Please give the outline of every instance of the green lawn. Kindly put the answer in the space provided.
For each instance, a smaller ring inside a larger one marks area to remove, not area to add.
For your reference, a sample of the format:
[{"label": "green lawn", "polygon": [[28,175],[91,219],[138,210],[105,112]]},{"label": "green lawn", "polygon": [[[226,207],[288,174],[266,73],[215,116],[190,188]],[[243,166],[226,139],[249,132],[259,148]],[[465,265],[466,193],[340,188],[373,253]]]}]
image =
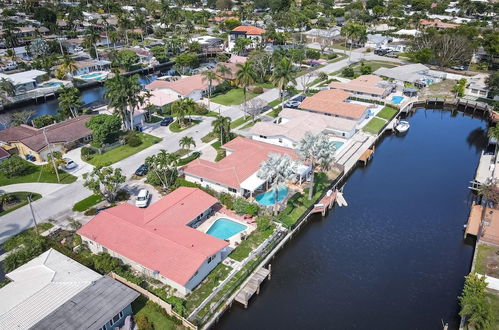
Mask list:
[{"label": "green lawn", "polygon": [[491,292],[486,292],[486,297],[489,302],[491,305],[493,311],[495,311],[495,317],[494,322],[491,328],[491,329],[495,330],[499,330],[499,295]]},{"label": "green lawn", "polygon": [[[29,240],[35,235],[35,228],[30,228],[23,231],[16,235],[11,237],[1,244],[0,245],[1,248],[6,251],[10,251],[16,248],[22,244],[27,240]],[[53,225],[49,223],[39,223],[38,226],[39,232],[41,233],[53,227]]]},{"label": "green lawn", "polygon": [[140,145],[136,147],[132,147],[127,145],[123,145],[108,151],[102,154],[96,154],[87,162],[95,166],[108,166],[128,157],[141,151],[163,140],[162,139],[142,132],[138,132],[137,134],[142,141]]},{"label": "green lawn", "polygon": [[151,115],[146,121],[148,123],[156,123],[161,121],[162,119],[162,118],[155,115]]},{"label": "green lawn", "polygon": [[219,263],[209,274],[203,281],[203,282],[194,289],[186,298],[187,302],[186,306],[188,313],[191,313],[207,296],[213,292],[214,288],[218,286],[220,282],[224,280],[228,275],[232,269],[232,268],[221,263]]},{"label": "green lawn", "polygon": [[268,103],[268,106],[273,107],[274,107],[280,104],[281,103],[281,99],[279,98],[277,99],[276,99]]},{"label": "green lawn", "polygon": [[203,137],[202,136],[201,140],[203,143],[207,143],[215,139],[216,139],[218,134],[214,132],[211,132],[209,133]]},{"label": "green lawn", "polygon": [[[223,94],[218,95],[214,97],[213,97],[211,101],[220,104],[227,106],[232,105],[238,105],[244,102],[244,96],[243,89],[241,88],[234,88]],[[251,91],[247,90],[247,98],[248,100],[258,95],[256,94],[255,94]]]},{"label": "green lawn", "polygon": [[271,89],[276,87],[272,84],[273,83],[267,82],[263,83],[257,83],[254,85],[259,86],[265,89]]},{"label": "green lawn", "polygon": [[234,129],[240,126],[245,123],[252,118],[249,116],[245,118],[244,116],[243,116],[231,122],[230,127],[232,129]]},{"label": "green lawn", "polygon": [[193,152],[192,154],[186,157],[180,159],[177,165],[179,166],[183,166],[200,157],[201,153],[199,152]]},{"label": "green lawn", "polygon": [[194,126],[200,123],[202,121],[200,120],[193,120],[189,121],[186,117],[186,124],[184,127],[180,127],[178,120],[175,121],[171,124],[169,126],[170,131],[176,133],[181,132]]},{"label": "green lawn", "polygon": [[82,212],[97,204],[103,200],[103,197],[100,195],[92,194],[86,198],[74,204],[73,209],[73,211]]},{"label": "green lawn", "polygon": [[363,127],[363,130],[367,132],[375,135],[379,133],[384,127],[387,123],[387,122],[379,118],[373,117],[368,123],[368,124]]},{"label": "green lawn", "polygon": [[179,325],[179,321],[175,320],[164,311],[163,308],[149,300],[143,296],[139,296],[132,304],[132,310],[135,317],[142,316],[140,315],[146,316],[149,321],[153,323],[154,329],[169,330],[173,330],[179,328],[183,328]]},{"label": "green lawn", "polygon": [[242,129],[246,129],[251,127],[255,125],[256,123],[261,121],[262,120],[258,119],[254,121],[251,121],[247,124],[240,128]]},{"label": "green lawn", "polygon": [[388,121],[389,121],[395,117],[395,116],[398,112],[398,110],[390,107],[385,107],[375,116],[381,118],[382,118]]},{"label": "green lawn", "polygon": [[0,216],[4,215],[13,211],[19,208],[28,204],[28,200],[27,198],[30,194],[31,196],[31,200],[34,201],[39,199],[43,196],[41,195],[36,193],[26,192],[12,192],[14,193],[10,193],[6,194],[9,196],[13,196],[15,199],[17,204],[5,210],[1,211],[0,212]]},{"label": "green lawn", "polygon": [[53,183],[59,183],[68,184],[76,181],[76,177],[62,170],[59,170],[59,176],[61,180],[60,182],[57,181],[57,177],[55,173],[51,173],[44,170],[43,166],[39,166],[24,160],[22,160],[30,165],[31,173],[21,176],[7,178],[4,174],[0,172],[0,186],[21,183],[30,183],[34,182]]},{"label": "green lawn", "polygon": [[244,260],[250,253],[251,251],[255,249],[266,239],[271,236],[275,228],[274,224],[269,229],[265,231],[255,230],[232,251],[229,256],[233,259],[240,261]]}]

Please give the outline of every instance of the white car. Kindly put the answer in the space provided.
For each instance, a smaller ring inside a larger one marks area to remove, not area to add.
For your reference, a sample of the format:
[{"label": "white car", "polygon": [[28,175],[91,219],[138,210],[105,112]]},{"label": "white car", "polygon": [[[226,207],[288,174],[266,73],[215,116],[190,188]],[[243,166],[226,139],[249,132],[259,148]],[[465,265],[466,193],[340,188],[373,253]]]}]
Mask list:
[{"label": "white car", "polygon": [[74,161],[69,158],[64,158],[65,164],[65,169],[70,170],[76,168],[78,166]]},{"label": "white car", "polygon": [[74,50],[74,52],[81,52],[85,49],[82,47],[75,47]]},{"label": "white car", "polygon": [[138,194],[136,200],[135,205],[140,208],[147,207],[149,200],[150,195],[149,194],[148,190],[144,189],[141,189]]}]

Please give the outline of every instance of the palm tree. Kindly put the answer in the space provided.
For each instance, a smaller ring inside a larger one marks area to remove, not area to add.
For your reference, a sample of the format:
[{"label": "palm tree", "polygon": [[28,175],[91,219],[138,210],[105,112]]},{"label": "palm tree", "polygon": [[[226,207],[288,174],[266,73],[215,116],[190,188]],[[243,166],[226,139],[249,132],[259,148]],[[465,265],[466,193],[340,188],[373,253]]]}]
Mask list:
[{"label": "palm tree", "polygon": [[284,91],[288,85],[290,83],[294,85],[296,84],[295,73],[292,63],[289,59],[283,57],[275,68],[271,78],[272,83],[279,89],[281,98],[281,107],[284,107]]},{"label": "palm tree", "polygon": [[9,96],[10,97],[14,96],[15,92],[15,87],[11,81],[5,78],[1,78],[0,81],[0,89],[1,93],[0,95],[2,99],[2,104],[10,102]]},{"label": "palm tree", "polygon": [[177,118],[180,127],[183,127],[185,124],[185,117],[188,113],[188,109],[185,106],[183,99],[179,99],[174,101],[171,106],[172,112]]},{"label": "palm tree", "polygon": [[120,15],[118,18],[118,25],[120,29],[120,30],[124,31],[125,34],[126,44],[129,45],[128,32],[129,27],[130,29],[131,24],[130,20],[124,15]]},{"label": "palm tree", "polygon": [[336,150],[336,146],[333,141],[330,141],[328,137],[323,133],[315,135],[307,132],[303,138],[298,143],[296,150],[297,154],[300,155],[302,161],[309,164],[312,168],[311,177],[311,181],[309,191],[309,199],[312,199],[314,187],[314,171],[319,164],[323,170],[327,170],[334,161],[334,155]]},{"label": "palm tree", "polygon": [[192,122],[192,120],[191,116],[196,113],[197,104],[193,99],[189,98],[185,98],[183,99],[182,100],[183,105],[185,108],[186,113],[189,117],[189,124],[193,123]]},{"label": "palm tree", "polygon": [[257,177],[271,184],[272,188],[275,193],[274,213],[277,211],[279,186],[285,183],[293,177],[295,165],[289,155],[285,154],[280,154],[270,153],[268,159],[260,164],[260,168],[257,173]]},{"label": "palm tree", "polygon": [[133,23],[135,26],[136,27],[140,29],[142,31],[140,32],[142,43],[144,40],[144,30],[146,29],[146,25],[147,21],[144,15],[142,14],[137,14],[134,18]]},{"label": "palm tree", "polygon": [[352,21],[351,21],[341,28],[341,32],[340,32],[342,36],[346,37],[346,40],[350,40],[350,49],[349,62],[351,59],[352,49],[354,41],[359,42],[363,42],[367,39],[367,35],[365,27]]},{"label": "palm tree", "polygon": [[90,26],[87,30],[86,35],[84,39],[84,44],[86,48],[91,49],[89,48],[94,48],[96,55],[97,60],[99,60],[99,57],[96,44],[100,41],[100,35],[96,29],[92,26]]},{"label": "palm tree", "polygon": [[208,83],[208,110],[210,110],[212,90],[213,86],[213,81],[218,81],[219,79],[217,75],[214,71],[210,70],[208,70],[202,72],[202,80],[203,82],[207,81]]},{"label": "palm tree", "polygon": [[243,64],[237,63],[236,65],[239,69],[236,73],[236,84],[243,88],[244,102],[244,107],[246,107],[247,97],[247,90],[249,86],[256,82],[256,76],[251,61],[247,61]]},{"label": "palm tree", "polygon": [[219,78],[225,81],[229,80],[228,79],[228,76],[230,76],[232,71],[231,70],[230,68],[223,64],[219,64],[217,67],[216,72]]},{"label": "palm tree", "polygon": [[191,146],[196,147],[196,144],[193,138],[188,136],[183,136],[179,142],[179,144],[180,148],[190,150],[190,148]]},{"label": "palm tree", "polygon": [[77,70],[77,65],[76,67],[75,63],[72,58],[68,55],[64,55],[62,58],[62,62],[60,66],[60,70],[64,73],[64,77],[65,76],[72,74],[75,71]]},{"label": "palm tree", "polygon": [[230,137],[231,121],[230,117],[223,117],[219,115],[216,118],[212,123],[213,131],[216,132],[220,132],[220,145],[224,144],[224,140],[226,140],[225,142],[227,142]]},{"label": "palm tree", "polygon": [[58,100],[59,102],[59,107],[58,114],[63,118],[73,117],[74,118],[78,116],[81,108],[83,104],[80,98],[80,91],[74,87],[70,87],[62,86],[59,90]]},{"label": "palm tree", "polygon": [[165,151],[167,150],[161,149],[159,153],[155,155],[147,157],[145,162],[148,166],[151,173],[154,173],[160,182],[162,187],[165,191],[174,184],[178,175],[177,166],[180,158],[177,153],[170,154]]}]

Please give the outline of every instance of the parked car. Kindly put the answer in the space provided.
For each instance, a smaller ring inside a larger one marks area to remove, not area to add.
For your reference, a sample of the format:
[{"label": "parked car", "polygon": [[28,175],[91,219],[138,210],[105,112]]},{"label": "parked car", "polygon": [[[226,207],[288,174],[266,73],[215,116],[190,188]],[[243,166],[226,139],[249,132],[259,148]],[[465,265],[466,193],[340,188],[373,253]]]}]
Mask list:
[{"label": "parked car", "polygon": [[396,52],[390,51],[392,52],[388,52],[385,56],[387,57],[394,58],[398,58],[398,53]]},{"label": "parked car", "polygon": [[77,167],[77,165],[74,161],[69,158],[63,158],[63,159],[65,162],[65,169],[69,170],[73,169]]},{"label": "parked car", "polygon": [[163,126],[167,126],[173,122],[174,121],[173,118],[168,116],[169,117],[165,117],[161,120],[160,125]]},{"label": "parked car", "polygon": [[376,55],[385,56],[383,55],[387,54],[388,50],[380,48],[374,50],[374,54]]},{"label": "parked car", "polygon": [[147,189],[141,189],[138,194],[136,200],[135,205],[138,207],[142,208],[147,207],[149,201],[150,195]]},{"label": "parked car", "polygon": [[135,172],[135,175],[139,176],[143,176],[147,174],[148,172],[148,166],[147,164],[143,164],[139,166]]},{"label": "parked car", "polygon": [[292,100],[292,101],[303,102],[303,100],[307,97],[303,95],[300,95],[295,97]]},{"label": "parked car", "polygon": [[459,65],[461,66],[456,66],[450,67],[453,69],[459,71],[466,71],[466,67],[463,65]]},{"label": "parked car", "polygon": [[74,50],[74,52],[81,52],[85,49],[82,47],[75,47]]},{"label": "parked car", "polygon": [[301,102],[295,101],[290,100],[285,103],[285,107],[292,108],[297,108],[299,106]]}]

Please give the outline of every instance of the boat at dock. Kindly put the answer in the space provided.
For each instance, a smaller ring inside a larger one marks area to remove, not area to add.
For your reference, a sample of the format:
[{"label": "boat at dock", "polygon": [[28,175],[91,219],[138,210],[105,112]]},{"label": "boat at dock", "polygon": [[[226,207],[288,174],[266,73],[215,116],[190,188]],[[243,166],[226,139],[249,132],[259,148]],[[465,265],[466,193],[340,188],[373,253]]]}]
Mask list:
[{"label": "boat at dock", "polygon": [[395,130],[400,133],[404,133],[407,132],[410,127],[410,125],[408,121],[401,121],[395,126]]}]

